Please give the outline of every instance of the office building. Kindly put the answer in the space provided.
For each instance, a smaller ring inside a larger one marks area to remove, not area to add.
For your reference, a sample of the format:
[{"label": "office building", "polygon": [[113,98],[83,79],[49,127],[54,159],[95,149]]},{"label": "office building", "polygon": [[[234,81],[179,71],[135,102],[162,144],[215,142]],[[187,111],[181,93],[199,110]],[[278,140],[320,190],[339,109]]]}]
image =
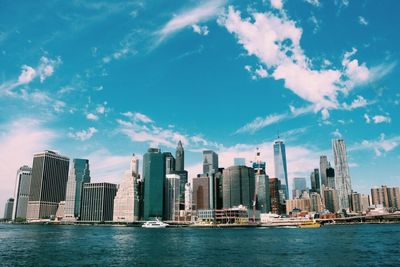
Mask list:
[{"label": "office building", "polygon": [[117,185],[109,183],[85,183],[82,188],[81,215],[81,221],[92,222],[100,222],[111,221],[113,220],[114,200],[115,196],[117,192]]},{"label": "office building", "polygon": [[332,140],[332,144],[334,157],[335,167],[335,188],[337,191],[339,207],[340,210],[350,210],[350,197],[352,189],[348,163],[347,156],[346,147],[345,143],[343,139],[336,139]]},{"label": "office building", "polygon": [[321,155],[320,158],[320,177],[321,185],[325,185],[323,186],[328,187],[327,174],[327,169],[329,166],[328,160],[326,155]]},{"label": "office building", "polygon": [[80,215],[81,203],[82,187],[84,183],[90,183],[90,179],[89,160],[85,159],[73,159],[69,174],[67,185],[66,194],[64,216],[63,220],[68,221],[74,221],[79,219]]},{"label": "office building", "polygon": [[159,148],[149,148],[147,153],[144,154],[143,159],[143,169],[144,191],[144,202],[143,200],[144,208],[144,220],[149,220],[155,218],[163,218],[164,185],[165,177],[165,161],[164,156]]},{"label": "office building", "polygon": [[361,197],[362,212],[365,213],[366,213],[366,212],[371,204],[370,203],[370,199],[369,195],[362,194]]},{"label": "office building", "polygon": [[223,207],[223,176],[224,168],[219,168],[217,174],[216,172],[214,176],[215,178],[215,182],[214,187],[215,185],[214,193],[215,191],[215,198],[214,196],[215,203],[214,205],[216,209],[222,209]]},{"label": "office building", "polygon": [[270,178],[269,180],[270,198],[271,212],[275,214],[281,214],[284,212],[284,208],[282,204],[281,203],[281,193],[280,195],[281,187],[280,180],[277,178]]},{"label": "office building", "polygon": [[12,212],[12,220],[16,220],[17,218],[22,220],[26,219],[28,203],[29,199],[30,188],[32,172],[31,168],[25,165],[18,169],[16,177],[16,181],[14,195],[14,204]]},{"label": "office building", "polygon": [[399,209],[400,207],[400,196],[399,187],[388,187],[385,185],[380,186],[382,187],[375,187],[371,189],[372,205],[384,205],[382,206],[388,208]]},{"label": "office building", "polygon": [[192,205],[194,210],[207,209],[209,209],[210,205],[209,204],[209,198],[210,200],[209,194],[210,190],[209,189],[209,176],[199,175],[197,177],[192,179],[193,186]]},{"label": "office building", "polygon": [[172,173],[179,175],[180,177],[180,210],[184,210],[186,201],[185,200],[185,187],[188,182],[188,173],[185,169],[184,160],[184,149],[181,141],[179,141],[176,150],[175,171]]},{"label": "office building", "polygon": [[323,192],[324,195],[325,209],[329,210],[331,213],[335,213],[339,210],[338,203],[337,194],[335,189],[328,187],[324,187]]},{"label": "office building", "polygon": [[311,192],[315,192],[320,193],[320,182],[319,171],[318,169],[314,169],[310,176],[311,184]]},{"label": "office building", "polygon": [[388,206],[393,209],[398,210],[400,209],[400,191],[399,187],[389,187],[387,188],[388,194]]},{"label": "office building", "polygon": [[218,171],[218,154],[217,154],[213,151],[209,150],[205,150],[204,152],[203,150],[203,174],[207,174],[214,173]]},{"label": "office building", "polygon": [[314,212],[318,213],[324,210],[324,205],[323,207],[322,199],[319,193],[315,192],[311,192],[309,196],[310,200],[310,203],[311,211]]},{"label": "office building", "polygon": [[130,165],[130,169],[124,174],[123,179],[119,187],[115,197],[114,202],[113,221],[120,222],[133,222],[139,220],[139,203],[138,180],[140,179],[139,174],[139,159],[133,154]]},{"label": "office building", "polygon": [[182,171],[184,171],[184,149],[181,141],[179,141],[176,150],[176,157],[175,170],[179,172]]},{"label": "office building", "polygon": [[234,158],[234,166],[246,166],[246,162],[245,158]]},{"label": "office building", "polygon": [[185,211],[192,211],[193,209],[192,202],[193,204],[193,192],[192,187],[190,183],[187,183],[185,186]]},{"label": "office building", "polygon": [[292,198],[295,199],[300,197],[303,191],[307,189],[306,182],[306,178],[302,177],[296,177],[294,178],[293,179],[292,189],[293,187],[292,194]]},{"label": "office building", "polygon": [[361,194],[356,192],[352,192],[351,195],[351,211],[355,213],[362,213],[362,203]]},{"label": "office building", "polygon": [[269,178],[267,174],[255,174],[256,184],[257,195],[256,196],[256,209],[260,211],[262,213],[267,213],[269,212],[271,207],[270,202]]},{"label": "office building", "polygon": [[175,159],[172,154],[173,153],[168,152],[164,152],[165,166],[165,172],[166,174],[170,174],[175,172]]},{"label": "office building", "polygon": [[46,151],[34,155],[29,199],[27,213],[27,219],[40,219],[54,217],[56,213],[60,201],[65,201],[69,167],[69,158],[58,154],[52,151]]},{"label": "office building", "polygon": [[275,177],[280,180],[281,188],[280,190],[282,190],[284,194],[285,199],[289,199],[288,177],[287,172],[286,153],[285,148],[285,144],[280,140],[276,140],[273,146],[274,152],[274,157]]},{"label": "office building", "polygon": [[12,218],[13,209],[14,203],[14,198],[9,198],[6,202],[5,206],[3,219],[6,220],[11,220]]},{"label": "office building", "polygon": [[248,209],[252,208],[253,201],[255,192],[255,176],[254,169],[244,166],[232,166],[225,169],[223,173],[223,177],[222,181],[223,185],[223,208],[230,208],[237,207],[240,205],[247,207]]},{"label": "office building", "polygon": [[300,198],[288,200],[286,202],[286,214],[288,215],[294,210],[299,210],[305,212],[310,212],[311,210],[311,205],[310,198],[307,192],[304,191]]},{"label": "office building", "polygon": [[328,168],[326,170],[326,175],[327,183],[326,187],[332,188],[335,189],[335,172],[334,167],[333,169],[330,165],[330,163],[328,163]]},{"label": "office building", "polygon": [[165,215],[164,219],[172,221],[178,220],[179,216],[180,198],[180,176],[176,174],[167,174],[166,176],[165,197]]}]

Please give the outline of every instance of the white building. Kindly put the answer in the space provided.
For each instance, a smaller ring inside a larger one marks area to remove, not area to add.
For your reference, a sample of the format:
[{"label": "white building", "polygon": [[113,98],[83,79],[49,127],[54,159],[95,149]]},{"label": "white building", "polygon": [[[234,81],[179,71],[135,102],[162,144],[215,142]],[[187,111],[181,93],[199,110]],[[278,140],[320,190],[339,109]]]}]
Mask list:
[{"label": "white building", "polygon": [[180,192],[180,176],[176,174],[167,174],[166,176],[165,197],[166,201],[165,206],[166,219],[169,220],[173,221],[177,220],[178,217],[179,219],[179,214]]},{"label": "white building", "polygon": [[138,204],[139,198],[137,190],[136,190],[139,177],[139,159],[133,154],[131,161],[130,170],[125,173],[114,200],[113,221],[120,222],[131,222],[139,220],[139,206]]},{"label": "white building", "polygon": [[185,188],[185,211],[191,211],[192,209],[192,201],[193,191],[190,183],[186,183]]},{"label": "white building", "polygon": [[341,211],[342,209],[349,210],[350,206],[350,197],[352,190],[351,181],[347,157],[346,146],[344,140],[340,139],[337,139],[332,141],[333,152],[334,156],[335,168],[335,188],[337,192],[339,208]]},{"label": "white building", "polygon": [[15,199],[12,212],[12,220],[16,220],[18,218],[25,219],[27,214],[27,208],[29,199],[30,185],[31,183],[32,169],[25,165],[18,169],[17,174],[15,188],[14,199]]}]

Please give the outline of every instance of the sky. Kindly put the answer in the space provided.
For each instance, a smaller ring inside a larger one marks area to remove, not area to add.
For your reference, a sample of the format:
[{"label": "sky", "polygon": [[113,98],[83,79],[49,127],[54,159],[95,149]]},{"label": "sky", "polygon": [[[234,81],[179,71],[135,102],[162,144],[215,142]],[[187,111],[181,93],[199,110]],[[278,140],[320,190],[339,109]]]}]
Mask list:
[{"label": "sky", "polygon": [[191,178],[202,171],[202,149],[211,149],[219,153],[220,167],[230,167],[235,157],[245,157],[248,164],[255,159],[256,149],[260,149],[262,159],[267,162],[267,174],[274,177],[272,144],[279,136],[286,144],[289,185],[294,177],[306,177],[308,185],[310,172],[319,166],[319,155],[326,155],[333,164],[331,139],[342,138],[346,141],[353,190],[367,194],[372,186],[400,186],[400,123],[399,119],[400,97],[399,81],[400,37],[398,33],[400,1],[386,0],[377,1],[359,0],[265,0],[261,1],[227,0],[199,1],[4,1],[0,2],[0,210],[2,214],[6,199],[13,196],[17,168],[23,165],[32,165],[33,154],[47,149],[56,151],[71,158],[89,158],[92,180],[119,183],[133,153],[141,157],[149,147],[159,147],[163,151],[175,152],[176,145],[180,139],[185,147],[185,166]]}]

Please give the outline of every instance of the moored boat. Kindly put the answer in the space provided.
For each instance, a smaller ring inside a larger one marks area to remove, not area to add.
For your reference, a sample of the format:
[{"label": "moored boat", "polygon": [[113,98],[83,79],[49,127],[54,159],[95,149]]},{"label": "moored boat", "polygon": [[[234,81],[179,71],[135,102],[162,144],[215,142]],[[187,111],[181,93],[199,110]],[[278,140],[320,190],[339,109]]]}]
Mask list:
[{"label": "moored boat", "polygon": [[164,228],[170,225],[161,221],[156,218],[156,220],[154,221],[147,221],[141,226],[144,228]]}]

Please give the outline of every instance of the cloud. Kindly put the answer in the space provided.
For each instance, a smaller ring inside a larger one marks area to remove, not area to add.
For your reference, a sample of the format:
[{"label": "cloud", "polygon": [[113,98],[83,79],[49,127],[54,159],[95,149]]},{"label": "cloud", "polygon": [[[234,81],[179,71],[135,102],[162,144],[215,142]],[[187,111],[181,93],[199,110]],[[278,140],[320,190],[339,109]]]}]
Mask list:
[{"label": "cloud", "polygon": [[160,43],[164,40],[169,36],[185,28],[208,20],[216,16],[222,11],[222,7],[226,4],[226,0],[207,0],[196,6],[182,11],[176,15],[170,20],[157,32],[158,38],[158,43]]},{"label": "cloud", "polygon": [[354,99],[350,105],[343,103],[342,105],[345,110],[351,110],[359,108],[364,107],[370,104],[364,97],[358,95],[356,99]]},{"label": "cloud", "polygon": [[270,0],[270,3],[273,8],[280,10],[283,8],[283,0]]},{"label": "cloud", "polygon": [[205,36],[209,34],[209,30],[207,26],[199,26],[198,24],[194,24],[193,26],[192,24],[192,28],[194,32],[199,34]]},{"label": "cloud", "polygon": [[310,16],[309,19],[310,22],[313,26],[313,33],[315,34],[319,31],[320,27],[320,25],[321,21],[317,19],[318,18],[314,15]]},{"label": "cloud", "polygon": [[27,84],[29,83],[35,78],[36,74],[36,70],[31,67],[27,65],[24,65],[21,67],[22,71],[19,77],[18,78],[18,84],[22,85],[23,84]]},{"label": "cloud", "polygon": [[380,115],[376,115],[373,117],[372,118],[375,124],[385,123],[389,123],[391,122],[391,118],[388,116]]},{"label": "cloud", "polygon": [[358,20],[359,24],[365,26],[367,26],[369,23],[368,22],[364,17],[360,16],[359,15]]},{"label": "cloud", "polygon": [[368,114],[364,114],[364,118],[367,124],[368,124],[372,121],[371,120]]},{"label": "cloud", "polygon": [[320,7],[321,5],[320,1],[318,0],[304,0],[305,2],[312,5],[316,7]]},{"label": "cloud", "polygon": [[80,141],[84,141],[88,140],[93,137],[93,135],[98,131],[97,129],[93,127],[89,127],[87,130],[83,130],[75,132],[72,132],[68,133],[68,136],[72,138]]},{"label": "cloud", "polygon": [[332,133],[333,137],[336,138],[342,138],[342,134],[340,133],[339,129],[337,129],[333,132]]},{"label": "cloud", "polygon": [[253,133],[272,124],[274,124],[284,120],[288,117],[287,113],[283,114],[271,114],[264,117],[258,117],[256,118],[252,121],[243,126],[236,131],[236,133]]},{"label": "cloud", "polygon": [[381,133],[378,139],[372,140],[364,140],[360,143],[357,143],[353,145],[353,146],[349,148],[349,151],[370,150],[374,151],[375,155],[379,157],[380,156],[385,155],[383,154],[391,151],[398,147],[400,143],[400,136],[395,136],[388,139],[386,137],[384,133]]},{"label": "cloud", "polygon": [[13,197],[16,173],[18,168],[24,165],[32,166],[33,158],[33,154],[48,149],[50,149],[58,133],[44,127],[42,122],[39,120],[31,118],[27,118],[23,119],[14,119],[10,122],[0,125],[0,174],[0,185],[1,183],[0,192],[0,215],[7,198]]},{"label": "cloud", "polygon": [[96,121],[100,118],[98,116],[92,113],[88,113],[86,116],[87,119],[90,120]]}]

